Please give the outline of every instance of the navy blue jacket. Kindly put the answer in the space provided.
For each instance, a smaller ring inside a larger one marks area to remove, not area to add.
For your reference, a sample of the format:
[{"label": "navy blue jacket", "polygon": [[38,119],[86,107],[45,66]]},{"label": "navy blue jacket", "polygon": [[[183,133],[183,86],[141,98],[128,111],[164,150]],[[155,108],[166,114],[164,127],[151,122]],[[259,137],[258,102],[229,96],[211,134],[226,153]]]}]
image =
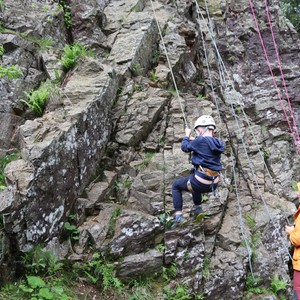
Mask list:
[{"label": "navy blue jacket", "polygon": [[216,171],[222,171],[222,165],[220,161],[221,155],[224,150],[224,143],[216,138],[208,136],[204,137],[200,135],[195,139],[191,140],[186,136],[183,138],[181,146],[182,151],[187,152],[192,152],[192,164],[196,166],[201,166]]}]

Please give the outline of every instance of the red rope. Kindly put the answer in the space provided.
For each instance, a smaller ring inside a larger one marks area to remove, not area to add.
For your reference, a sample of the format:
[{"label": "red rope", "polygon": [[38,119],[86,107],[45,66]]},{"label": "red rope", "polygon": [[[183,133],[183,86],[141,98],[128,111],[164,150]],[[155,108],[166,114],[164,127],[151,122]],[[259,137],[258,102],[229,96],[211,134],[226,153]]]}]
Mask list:
[{"label": "red rope", "polygon": [[265,4],[268,21],[271,32],[272,38],[276,53],[276,55],[280,71],[283,84],[287,99],[293,122],[294,130],[296,137],[298,141],[300,140],[299,135],[299,134],[293,111],[290,100],[289,95],[286,84],[282,68],[281,61],[279,55],[279,53],[274,34],[270,16],[267,0],[264,0]]},{"label": "red rope", "polygon": [[253,5],[252,0],[249,0],[249,2],[253,17],[256,27],[259,37],[260,41],[264,54],[265,58],[267,63],[272,77],[273,83],[277,92],[280,102],[282,108],[286,119],[290,130],[292,134],[293,139],[295,143],[295,145],[298,151],[299,154],[300,152],[299,135],[298,137],[298,141],[295,136],[295,132],[291,126],[286,110],[284,106],[282,97],[273,73],[270,62],[268,56],[262,37],[257,20]]}]

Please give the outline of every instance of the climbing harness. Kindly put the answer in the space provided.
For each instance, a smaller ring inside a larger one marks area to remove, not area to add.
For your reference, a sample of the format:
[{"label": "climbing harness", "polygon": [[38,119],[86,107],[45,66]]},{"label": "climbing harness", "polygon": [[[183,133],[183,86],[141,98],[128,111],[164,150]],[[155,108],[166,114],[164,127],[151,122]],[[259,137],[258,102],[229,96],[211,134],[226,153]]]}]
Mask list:
[{"label": "climbing harness", "polygon": [[193,192],[193,190],[190,180],[188,180],[187,183],[187,187],[190,192]]}]

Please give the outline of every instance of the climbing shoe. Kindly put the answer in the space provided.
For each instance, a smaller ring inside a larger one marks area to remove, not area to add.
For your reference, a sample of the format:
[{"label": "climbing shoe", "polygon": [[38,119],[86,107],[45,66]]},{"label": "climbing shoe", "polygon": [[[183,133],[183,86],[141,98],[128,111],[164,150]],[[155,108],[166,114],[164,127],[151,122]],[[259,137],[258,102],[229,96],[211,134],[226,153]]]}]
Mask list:
[{"label": "climbing shoe", "polygon": [[187,221],[183,216],[182,214],[178,215],[175,215],[173,220],[173,224],[172,224],[171,228],[174,228],[184,225]]},{"label": "climbing shoe", "polygon": [[202,207],[203,206],[197,206],[196,208],[195,206],[194,212],[194,216],[196,216],[202,213],[204,213]]},{"label": "climbing shoe", "polygon": [[198,223],[202,221],[202,220],[206,218],[206,214],[204,212],[202,208],[202,206],[196,206],[192,213],[192,217],[194,222]]}]

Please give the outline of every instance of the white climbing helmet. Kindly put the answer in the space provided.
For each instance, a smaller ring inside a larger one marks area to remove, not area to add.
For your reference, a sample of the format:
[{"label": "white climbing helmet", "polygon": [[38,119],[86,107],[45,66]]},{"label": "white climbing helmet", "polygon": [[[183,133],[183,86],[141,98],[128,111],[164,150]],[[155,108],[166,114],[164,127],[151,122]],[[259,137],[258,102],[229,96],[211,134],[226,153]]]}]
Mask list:
[{"label": "white climbing helmet", "polygon": [[200,126],[201,127],[208,127],[210,129],[216,129],[216,127],[214,119],[209,115],[202,115],[197,119],[195,123],[194,128],[195,129]]}]

